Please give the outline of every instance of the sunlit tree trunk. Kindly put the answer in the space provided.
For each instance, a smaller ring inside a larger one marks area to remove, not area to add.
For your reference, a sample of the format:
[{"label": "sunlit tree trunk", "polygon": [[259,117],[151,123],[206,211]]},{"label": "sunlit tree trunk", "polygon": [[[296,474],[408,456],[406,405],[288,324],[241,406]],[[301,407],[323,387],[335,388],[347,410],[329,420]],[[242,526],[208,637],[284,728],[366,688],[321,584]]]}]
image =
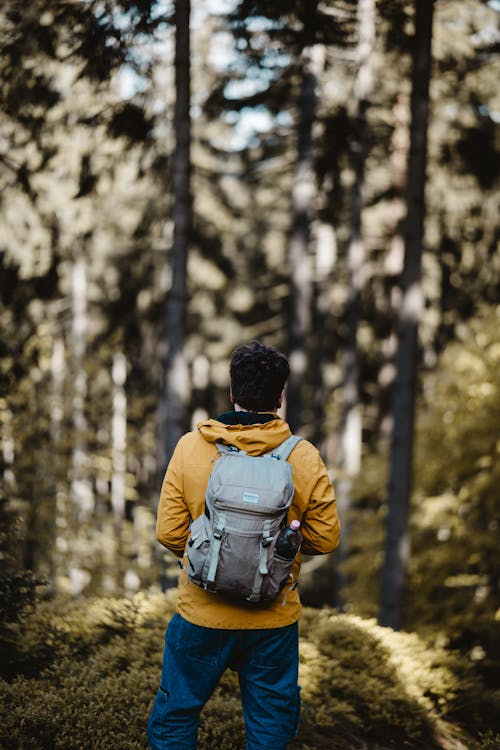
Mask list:
[{"label": "sunlit tree trunk", "polygon": [[69,540],[68,557],[69,567],[68,571],[71,594],[79,595],[90,581],[90,573],[82,567],[81,556],[78,551],[84,545],[85,525],[94,510],[94,496],[89,474],[89,464],[87,444],[87,422],[85,410],[88,390],[88,383],[85,362],[88,328],[88,318],[87,301],[88,297],[87,278],[87,261],[85,255],[85,244],[82,239],[75,252],[72,279],[72,357],[73,391],[72,416],[72,458],[70,494],[72,509],[66,520],[73,537]]},{"label": "sunlit tree trunk", "polygon": [[15,446],[13,428],[13,414],[6,399],[0,399],[0,432],[1,450],[0,454],[1,470],[0,493],[0,532],[3,538],[2,551],[0,558],[0,574],[12,568],[21,568],[23,564],[22,558],[23,551],[18,544],[14,545],[8,544],[11,530],[13,526],[13,516],[9,504],[10,498],[17,495],[16,491],[15,456]]},{"label": "sunlit tree trunk", "polygon": [[[309,364],[308,359],[308,343],[311,333],[313,277],[313,262],[310,245],[310,227],[314,207],[315,187],[315,178],[313,144],[313,127],[316,116],[316,86],[319,48],[312,45],[305,47],[302,53],[302,66],[300,90],[298,105],[297,158],[293,182],[292,197],[292,223],[288,251],[288,258],[290,273],[290,308],[288,352],[291,371],[287,387],[286,416],[292,430],[296,430],[303,425],[303,392]],[[310,10],[311,17],[315,12],[317,2],[312,2]]]},{"label": "sunlit tree trunk", "polygon": [[340,557],[345,557],[348,546],[348,522],[351,503],[353,478],[359,473],[361,462],[362,438],[362,420],[359,390],[359,366],[358,329],[360,317],[361,295],[366,268],[364,239],[362,233],[362,216],[365,166],[367,147],[367,114],[373,87],[372,58],[375,35],[375,0],[360,0],[358,4],[358,42],[357,57],[358,69],[354,87],[354,95],[356,111],[353,127],[352,163],[354,178],[351,200],[351,230],[348,251],[348,294],[346,314],[348,333],[344,362],[344,368],[340,463],[342,473],[336,484],[337,500],[339,511],[343,519],[343,542]]},{"label": "sunlit tree trunk", "polygon": [[7,495],[12,491],[15,485],[14,463],[15,453],[15,449],[12,428],[12,412],[5,406],[0,410],[1,430],[2,469],[3,477],[3,486]]},{"label": "sunlit tree trunk", "polygon": [[167,350],[164,383],[164,406],[162,443],[164,447],[164,455],[160,457],[160,473],[162,473],[179,438],[186,429],[186,406],[189,390],[188,373],[184,353],[187,294],[187,258],[191,224],[190,165],[190,34],[189,30],[190,0],[178,0],[175,4],[175,82],[176,96],[174,122],[175,138],[175,148],[172,161],[173,197],[173,242],[171,252],[171,286],[167,297],[166,312],[166,340]]},{"label": "sunlit tree trunk", "polygon": [[[127,361],[125,355],[121,352],[115,352],[112,364],[112,418],[111,451],[112,465],[111,488],[111,505],[113,517],[112,530],[117,555],[126,548],[126,539],[124,530],[126,494],[127,408],[127,403],[125,387],[127,372]],[[107,578],[108,585],[111,589],[120,591],[127,578],[127,573],[122,581],[123,571],[111,554],[109,570]],[[128,572],[129,576],[134,574]]]},{"label": "sunlit tree trunk", "polygon": [[69,544],[67,530],[67,484],[63,480],[65,456],[63,446],[64,394],[64,386],[66,366],[65,359],[65,346],[59,324],[56,320],[53,333],[50,372],[51,370],[51,394],[50,431],[51,445],[53,452],[53,462],[54,506],[55,526],[53,530],[55,534],[54,571],[53,579],[51,583],[54,593],[57,589],[57,575],[66,554]]},{"label": "sunlit tree trunk", "polygon": [[382,579],[381,605],[379,618],[382,625],[397,628],[401,627],[403,599],[409,551],[408,521],[411,479],[415,392],[418,352],[418,324],[422,308],[421,265],[425,209],[425,187],[432,30],[434,0],[419,0],[415,3],[416,13],[413,58],[410,141],[406,196],[405,255],[402,282],[402,295],[397,332],[396,379],[394,391],[394,423],[391,443],[387,533]]},{"label": "sunlit tree trunk", "polygon": [[71,485],[71,497],[80,518],[87,518],[93,510],[94,500],[88,474],[87,437],[87,423],[85,408],[88,386],[85,362],[88,322],[87,299],[88,294],[87,285],[87,265],[83,240],[76,252],[73,268],[72,287],[72,342],[74,377],[73,410],[72,414],[73,430],[72,476]]},{"label": "sunlit tree trunk", "polygon": [[113,390],[112,445],[112,470],[111,493],[111,505],[118,530],[125,515],[126,469],[126,441],[127,419],[127,404],[125,388],[127,369],[127,363],[125,355],[118,351],[113,358],[112,372]]},{"label": "sunlit tree trunk", "polygon": [[208,358],[203,354],[198,354],[194,359],[192,366],[193,404],[194,409],[191,420],[191,427],[193,430],[198,422],[207,418],[210,413],[210,400],[211,364]]},{"label": "sunlit tree trunk", "polygon": [[[403,226],[405,215],[405,187],[409,150],[410,107],[407,94],[400,91],[392,110],[394,124],[391,141],[390,158],[394,196],[392,200],[392,233],[387,255],[384,262],[385,286],[387,294],[387,309],[386,314],[392,322],[396,320],[401,301],[401,289],[397,283],[403,271],[404,259],[404,247]],[[391,410],[390,395],[393,391],[395,376],[395,356],[397,344],[394,324],[382,344],[382,364],[379,371],[378,382],[380,387],[379,406],[379,437],[383,444],[387,446],[392,431],[393,417]]]},{"label": "sunlit tree trunk", "polygon": [[311,439],[318,448],[327,465],[333,465],[336,456],[335,445],[335,425],[329,423],[325,410],[329,389],[325,382],[325,372],[332,359],[331,347],[328,337],[328,328],[326,324],[331,315],[331,289],[337,258],[337,241],[335,229],[331,224],[322,223],[317,226],[316,233],[315,273],[313,313],[313,322],[315,345],[315,359],[317,364],[313,369],[312,375],[314,386],[314,412],[313,429],[311,433]]}]

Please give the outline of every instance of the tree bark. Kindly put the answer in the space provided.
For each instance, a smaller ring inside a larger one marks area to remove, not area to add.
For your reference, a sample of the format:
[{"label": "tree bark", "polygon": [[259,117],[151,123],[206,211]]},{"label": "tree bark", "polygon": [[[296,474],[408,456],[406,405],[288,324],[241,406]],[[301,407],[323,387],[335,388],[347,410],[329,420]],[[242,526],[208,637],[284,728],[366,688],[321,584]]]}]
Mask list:
[{"label": "tree bark", "polygon": [[112,470],[111,493],[111,503],[117,534],[120,534],[121,524],[125,516],[126,468],[126,441],[127,419],[127,404],[125,386],[127,371],[127,361],[125,355],[121,352],[115,352],[113,359],[112,372],[113,392],[112,441]]},{"label": "tree bark", "polygon": [[356,105],[356,115],[354,123],[354,141],[352,157],[354,176],[351,210],[351,231],[348,252],[348,288],[347,313],[348,337],[344,363],[344,368],[341,463],[347,475],[351,477],[359,472],[361,457],[361,419],[359,399],[359,368],[358,329],[360,316],[361,292],[364,279],[365,249],[362,233],[362,219],[364,176],[367,145],[366,142],[367,112],[372,91],[372,76],[371,61],[375,32],[375,0],[360,0],[358,7],[358,72],[354,89]]},{"label": "tree bark", "polygon": [[310,230],[315,194],[315,178],[313,144],[313,126],[316,115],[316,89],[315,50],[313,46],[306,46],[302,53],[302,71],[298,107],[299,113],[298,128],[297,159],[294,176],[292,196],[292,223],[288,251],[288,258],[290,273],[290,313],[288,351],[290,367],[290,374],[287,387],[286,417],[293,432],[303,425],[303,389],[308,367],[308,349],[307,344],[311,334],[313,267],[310,246]]},{"label": "tree bark", "polygon": [[418,353],[418,324],[422,309],[421,264],[425,209],[425,185],[432,32],[434,0],[417,0],[416,7],[412,81],[410,148],[406,192],[405,253],[402,281],[402,296],[397,331],[396,378],[393,403],[394,423],[391,443],[387,530],[379,619],[381,624],[397,629],[401,628],[403,600],[409,551],[408,523],[411,480],[415,393]]},{"label": "tree bark", "polygon": [[191,170],[190,151],[191,128],[190,123],[190,0],[177,0],[175,7],[175,80],[176,96],[174,120],[175,148],[172,160],[173,202],[173,241],[171,251],[171,285],[166,302],[166,343],[167,347],[164,384],[164,407],[162,437],[164,455],[160,457],[161,473],[168,462],[179,438],[186,429],[186,406],[189,389],[187,368],[184,353],[187,297],[187,258],[191,224],[190,174]]},{"label": "tree bark", "polygon": [[325,370],[331,362],[332,357],[331,344],[327,322],[331,315],[331,289],[337,261],[337,240],[335,228],[331,224],[319,223],[316,232],[315,274],[313,309],[313,327],[315,335],[315,346],[314,357],[317,364],[313,369],[312,375],[314,412],[313,425],[310,439],[318,448],[327,466],[335,463],[339,452],[334,448],[338,442],[335,436],[335,430],[330,422],[332,418],[325,414],[325,405],[330,393],[324,377]]},{"label": "tree bark", "polygon": [[88,387],[85,360],[87,341],[88,318],[87,305],[87,260],[85,256],[85,242],[83,238],[77,248],[73,266],[72,285],[72,346],[74,377],[73,414],[72,412],[73,431],[72,474],[70,495],[75,507],[77,516],[79,520],[88,518],[94,509],[94,498],[88,474],[87,437],[87,421],[85,411]]},{"label": "tree bark", "polygon": [[356,112],[353,126],[354,140],[352,152],[352,162],[354,177],[351,201],[351,229],[348,250],[348,295],[346,313],[348,332],[346,349],[344,357],[344,371],[340,463],[342,474],[336,485],[337,503],[343,519],[343,544],[338,563],[346,557],[348,546],[348,524],[349,512],[352,502],[352,479],[359,473],[361,462],[362,438],[362,421],[359,391],[359,364],[358,331],[361,309],[361,295],[365,272],[365,248],[362,230],[362,216],[365,166],[367,147],[366,136],[367,116],[372,90],[372,57],[375,34],[375,0],[361,0],[358,4],[358,47],[357,54],[358,70],[354,88]]},{"label": "tree bark", "polygon": [[407,93],[400,92],[392,109],[394,121],[390,157],[394,196],[392,200],[392,234],[388,251],[384,262],[385,284],[387,303],[386,314],[393,323],[392,329],[387,337],[383,340],[381,348],[382,362],[378,376],[380,391],[378,410],[379,430],[378,438],[381,445],[389,446],[393,423],[391,396],[393,392],[396,373],[395,368],[395,356],[397,347],[396,326],[401,299],[401,289],[399,285],[404,263],[405,184],[409,153],[410,108]]},{"label": "tree bark", "polygon": [[88,381],[85,363],[88,329],[88,298],[87,265],[85,242],[83,237],[76,248],[72,276],[72,343],[73,393],[72,416],[72,458],[70,496],[73,512],[69,519],[70,529],[75,529],[76,538],[69,543],[68,552],[68,571],[71,593],[76,596],[82,592],[91,580],[91,574],[82,567],[82,555],[76,550],[84,544],[87,522],[93,513],[95,505],[94,496],[89,473],[89,462],[87,440],[87,430],[86,403],[88,395]]},{"label": "tree bark", "polygon": [[52,470],[53,480],[52,533],[54,537],[54,551],[51,562],[52,573],[49,579],[49,594],[55,594],[57,590],[57,577],[59,570],[63,565],[64,551],[67,547],[68,541],[66,529],[68,514],[67,500],[68,494],[65,479],[66,460],[63,447],[64,438],[63,434],[64,414],[64,390],[66,375],[66,356],[64,340],[60,323],[57,319],[57,308],[54,312],[54,318],[51,360],[50,425],[51,450],[53,451],[53,461]]}]

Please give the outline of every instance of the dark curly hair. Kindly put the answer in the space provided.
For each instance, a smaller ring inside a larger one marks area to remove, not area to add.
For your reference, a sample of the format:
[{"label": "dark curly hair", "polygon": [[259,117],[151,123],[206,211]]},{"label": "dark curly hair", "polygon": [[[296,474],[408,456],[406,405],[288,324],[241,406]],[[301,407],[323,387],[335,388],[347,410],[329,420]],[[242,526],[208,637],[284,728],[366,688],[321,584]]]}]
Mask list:
[{"label": "dark curly hair", "polygon": [[234,401],[244,409],[252,411],[274,411],[277,407],[279,399],[289,374],[290,370],[286,357],[274,348],[255,340],[232,351],[230,366],[231,388]]}]

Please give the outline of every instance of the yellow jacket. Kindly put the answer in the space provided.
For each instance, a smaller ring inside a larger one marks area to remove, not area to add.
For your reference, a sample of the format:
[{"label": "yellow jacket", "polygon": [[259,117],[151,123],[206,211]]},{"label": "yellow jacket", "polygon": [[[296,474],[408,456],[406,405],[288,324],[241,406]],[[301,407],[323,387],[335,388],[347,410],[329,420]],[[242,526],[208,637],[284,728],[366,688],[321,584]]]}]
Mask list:
[{"label": "yellow jacket", "polygon": [[[189,535],[190,522],[204,512],[204,495],[216,452],[216,440],[233,445],[252,455],[259,455],[273,449],[291,434],[288,424],[275,415],[269,421],[249,425],[229,424],[213,419],[198,423],[196,431],[185,434],[178,442],[166,472],[161,491],[157,517],[157,540],[178,556],[182,558]],[[301,522],[302,552],[309,555],[332,552],[338,545],[340,529],[333,489],[318,451],[309,441],[301,440],[288,458],[292,466],[295,490],[287,521],[297,519]],[[177,610],[187,621],[206,627],[229,629],[249,629],[281,627],[292,623],[300,618],[301,606],[297,589],[289,591],[285,588],[278,600],[266,605],[235,601],[207,591],[193,583],[187,583],[184,571],[181,577]],[[293,571],[296,580],[300,567],[300,553],[298,554]]]}]

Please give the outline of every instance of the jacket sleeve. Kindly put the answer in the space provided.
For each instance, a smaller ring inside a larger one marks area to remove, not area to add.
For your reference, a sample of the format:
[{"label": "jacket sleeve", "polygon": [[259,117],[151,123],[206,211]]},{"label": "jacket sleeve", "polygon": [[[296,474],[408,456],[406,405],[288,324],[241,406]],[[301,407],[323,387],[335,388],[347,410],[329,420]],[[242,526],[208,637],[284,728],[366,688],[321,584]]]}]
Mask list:
[{"label": "jacket sleeve", "polygon": [[185,501],[183,479],[182,438],[177,445],[168,466],[162,485],[157,513],[156,534],[158,541],[177,556],[182,557],[189,534],[189,528],[191,517]]},{"label": "jacket sleeve", "polygon": [[316,468],[315,480],[309,496],[309,500],[301,522],[301,530],[303,537],[301,549],[303,554],[310,555],[325,554],[333,551],[338,547],[340,539],[340,523],[337,511],[333,487],[330,481],[324,464],[318,452]]}]

